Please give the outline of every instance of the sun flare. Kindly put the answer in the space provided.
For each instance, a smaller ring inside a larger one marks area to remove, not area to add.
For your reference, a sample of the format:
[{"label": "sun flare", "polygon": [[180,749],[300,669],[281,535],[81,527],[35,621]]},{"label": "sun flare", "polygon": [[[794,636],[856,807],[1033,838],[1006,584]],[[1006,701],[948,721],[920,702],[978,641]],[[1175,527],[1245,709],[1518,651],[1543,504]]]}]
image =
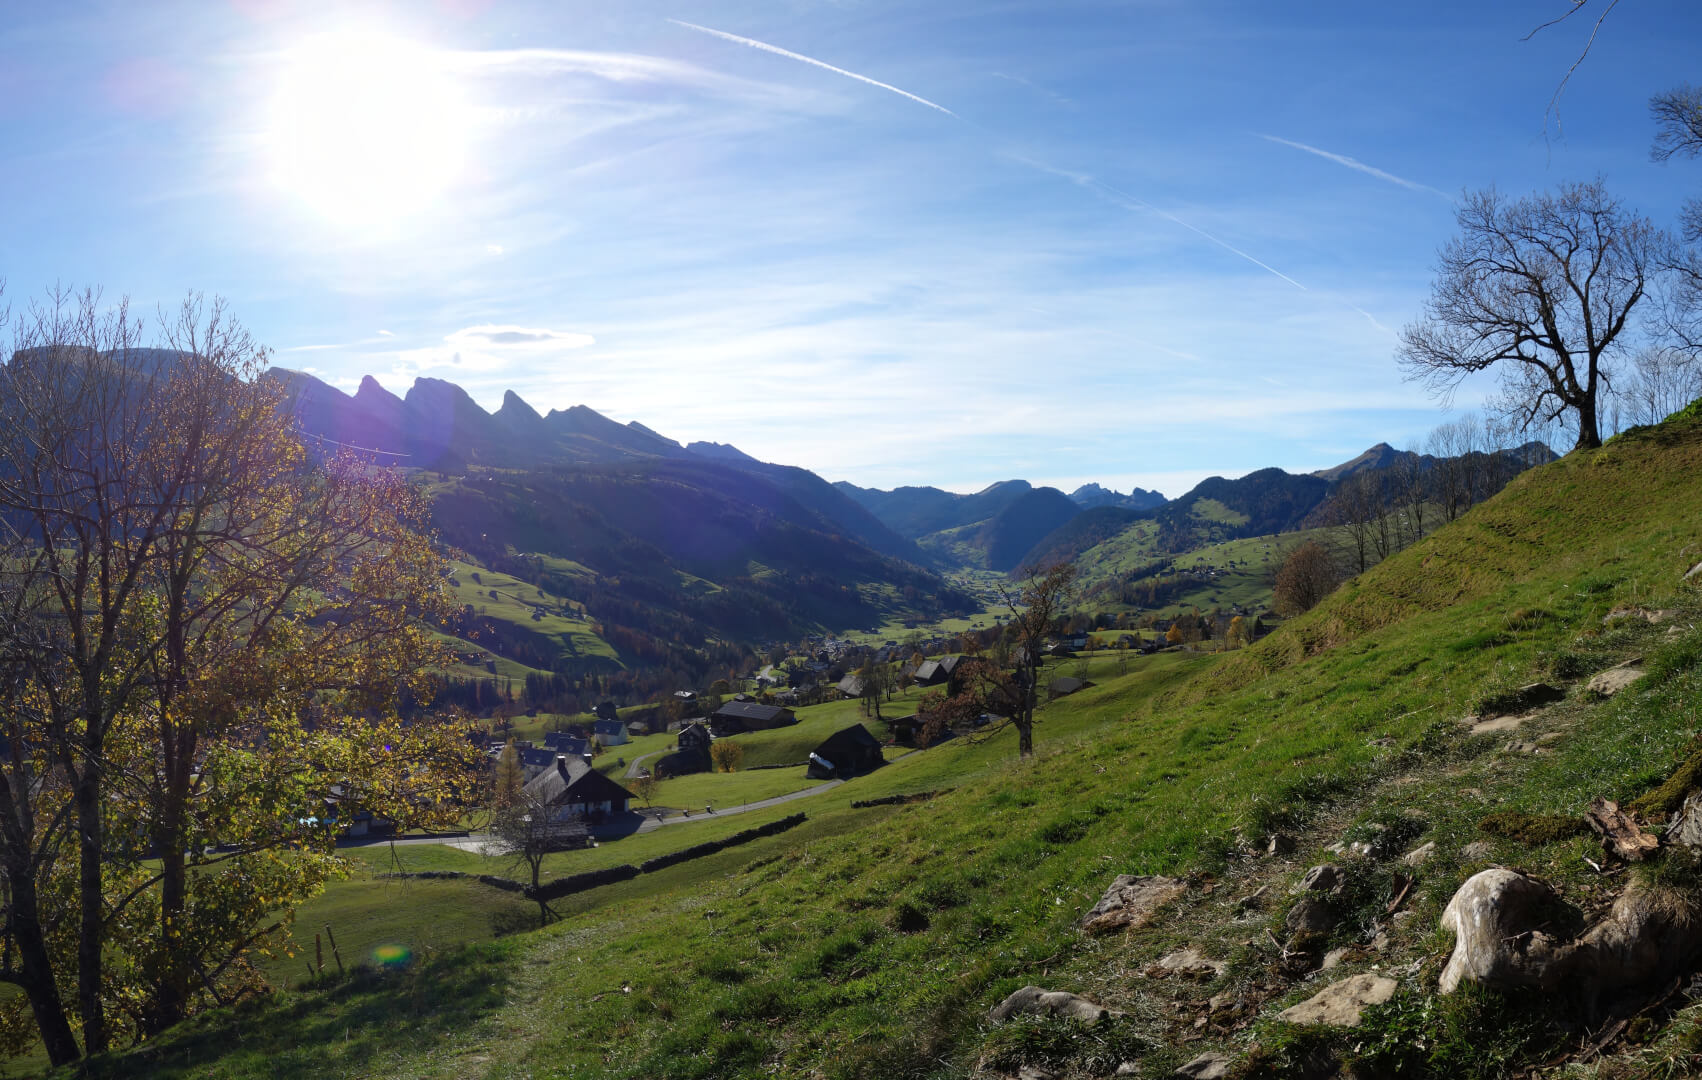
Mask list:
[{"label": "sun flare", "polygon": [[281,188],[340,225],[387,225],[426,209],[443,197],[462,169],[470,127],[469,110],[441,54],[417,44],[382,34],[347,32],[313,38],[287,52],[272,104],[268,135],[274,178]]}]

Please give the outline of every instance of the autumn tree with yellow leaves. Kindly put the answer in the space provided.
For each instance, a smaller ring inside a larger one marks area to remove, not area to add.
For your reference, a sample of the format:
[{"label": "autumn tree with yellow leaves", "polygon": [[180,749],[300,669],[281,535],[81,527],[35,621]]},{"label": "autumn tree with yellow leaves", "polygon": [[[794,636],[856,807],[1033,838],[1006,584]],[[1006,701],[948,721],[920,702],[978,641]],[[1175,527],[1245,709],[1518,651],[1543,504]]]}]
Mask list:
[{"label": "autumn tree with yellow leaves", "polygon": [[0,766],[0,855],[9,906],[0,976],[24,992],[0,1008],[12,1038],[32,1027],[56,1065],[161,1031],[203,1004],[227,1002],[259,985],[247,955],[277,945],[292,908],[339,870],[333,847],[335,823],[365,811],[407,827],[452,821],[469,789],[472,747],[449,722],[402,718],[406,699],[428,694],[424,673],[445,659],[424,624],[449,610],[442,560],[425,529],[427,504],[399,475],[352,455],[311,454],[297,436],[280,381],[265,374],[266,353],[221,307],[193,298],[162,320],[157,348],[142,348],[142,327],[122,303],[106,308],[97,294],[55,292],[14,319],[15,347],[0,375],[0,691],[8,753]]}]

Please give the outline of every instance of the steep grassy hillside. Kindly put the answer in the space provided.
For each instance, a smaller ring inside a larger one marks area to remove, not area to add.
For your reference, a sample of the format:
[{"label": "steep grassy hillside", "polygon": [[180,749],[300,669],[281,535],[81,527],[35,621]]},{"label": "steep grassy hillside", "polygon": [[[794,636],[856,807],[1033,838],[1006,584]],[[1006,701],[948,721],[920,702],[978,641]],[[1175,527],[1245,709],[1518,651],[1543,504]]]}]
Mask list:
[{"label": "steep grassy hillside", "polygon": [[[1662,783],[1693,747],[1702,723],[1702,593],[1679,579],[1702,551],[1702,404],[1687,415],[1531,472],[1458,522],[1385,562],[1255,647],[1213,659],[1168,653],[1042,709],[1038,760],[1013,761],[1009,734],[981,743],[957,739],[819,797],[806,827],[718,857],[687,875],[587,892],[562,905],[570,917],[547,931],[388,975],[375,974],[202,1019],[96,1075],[226,1076],[967,1077],[979,1067],[1014,1076],[1024,1064],[1067,1076],[1107,1076],[1126,1061],[1142,1076],[1164,1076],[1205,1048],[1229,1052],[1241,1075],[1300,1076],[1331,1056],[1364,1063],[1359,1075],[1500,1076],[1581,1046],[1587,1022],[1563,1005],[1483,994],[1436,998],[1435,974],[1450,942],[1431,930],[1445,900],[1470,872],[1500,862],[1548,876],[1585,909],[1600,905],[1622,878],[1595,876],[1582,857],[1600,851],[1587,837],[1485,831],[1479,824],[1507,810],[1575,819],[1596,794],[1627,802]],[[1346,948],[1339,974],[1384,971],[1399,979],[1398,995],[1349,1037],[1279,1023],[1274,1012],[1317,991],[1295,956]],[[1143,930],[1086,938],[1075,924],[1117,874],[1184,874],[1188,896]],[[1320,938],[1283,941],[1291,888],[1310,861],[1342,862],[1341,923]],[[1082,993],[1125,1014],[1091,1029],[1059,1019],[987,1022],[987,1008],[1026,983]],[[1506,702],[1509,690],[1541,677],[1566,689],[1566,700],[1528,721],[1534,742],[1471,733],[1460,718]],[[1689,1072],[1702,1025],[1683,1013],[1667,1031],[1645,1025],[1640,1046],[1613,1049],[1625,1066]],[[1199,981],[1148,973],[1157,958],[1186,943],[1227,964]],[[1636,655],[1648,676],[1606,702],[1584,692],[1583,678]],[[908,806],[852,809],[853,796],[951,788]],[[1297,839],[1292,858],[1257,858],[1275,831]],[[1653,879],[1695,888],[1682,861],[1663,864]],[[1434,859],[1414,869],[1398,861],[1405,850],[1435,840]],[[1358,859],[1324,850],[1338,839],[1367,845]]]}]

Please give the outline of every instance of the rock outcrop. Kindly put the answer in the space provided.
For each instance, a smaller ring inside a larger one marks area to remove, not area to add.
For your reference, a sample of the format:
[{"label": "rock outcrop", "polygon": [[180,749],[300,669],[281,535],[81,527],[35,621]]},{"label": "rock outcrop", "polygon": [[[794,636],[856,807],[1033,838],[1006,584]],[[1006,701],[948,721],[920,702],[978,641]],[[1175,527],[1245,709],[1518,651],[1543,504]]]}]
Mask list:
[{"label": "rock outcrop", "polygon": [[1083,932],[1093,934],[1128,928],[1136,928],[1147,925],[1159,908],[1182,894],[1187,886],[1182,879],[1160,876],[1119,875],[1100,900],[1081,920],[1080,927]]},{"label": "rock outcrop", "polygon": [[989,1011],[989,1019],[999,1023],[1021,1014],[1052,1015],[1073,1018],[1090,1025],[1120,1014],[1072,993],[1061,991],[1047,991],[1032,984],[1017,990]]},{"label": "rock outcrop", "polygon": [[1331,985],[1309,999],[1279,1013],[1279,1019],[1296,1024],[1320,1024],[1344,1027],[1357,1027],[1361,1021],[1363,1008],[1387,1002],[1395,993],[1398,985],[1394,979],[1367,973],[1353,976]]},{"label": "rock outcrop", "polygon": [[1441,925],[1454,931],[1457,943],[1439,982],[1442,993],[1449,993],[1468,981],[1502,989],[1520,987],[1552,991],[1570,983],[1589,995],[1610,992],[1686,970],[1702,952],[1702,913],[1684,896],[1667,889],[1633,881],[1618,898],[1607,915],[1574,940],[1561,939],[1538,928],[1551,923],[1560,899],[1544,883],[1515,871],[1498,868],[1481,872],[1464,883],[1445,909]]}]

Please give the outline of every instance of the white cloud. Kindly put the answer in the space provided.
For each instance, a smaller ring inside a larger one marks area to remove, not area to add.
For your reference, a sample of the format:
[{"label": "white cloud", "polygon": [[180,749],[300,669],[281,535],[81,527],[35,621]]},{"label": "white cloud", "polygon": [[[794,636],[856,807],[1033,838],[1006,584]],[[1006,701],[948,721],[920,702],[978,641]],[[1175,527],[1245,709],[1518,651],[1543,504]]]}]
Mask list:
[{"label": "white cloud", "polygon": [[554,348],[582,348],[595,344],[595,338],[588,334],[512,325],[488,324],[468,327],[448,335],[444,340],[452,345],[511,346],[548,346]]}]

